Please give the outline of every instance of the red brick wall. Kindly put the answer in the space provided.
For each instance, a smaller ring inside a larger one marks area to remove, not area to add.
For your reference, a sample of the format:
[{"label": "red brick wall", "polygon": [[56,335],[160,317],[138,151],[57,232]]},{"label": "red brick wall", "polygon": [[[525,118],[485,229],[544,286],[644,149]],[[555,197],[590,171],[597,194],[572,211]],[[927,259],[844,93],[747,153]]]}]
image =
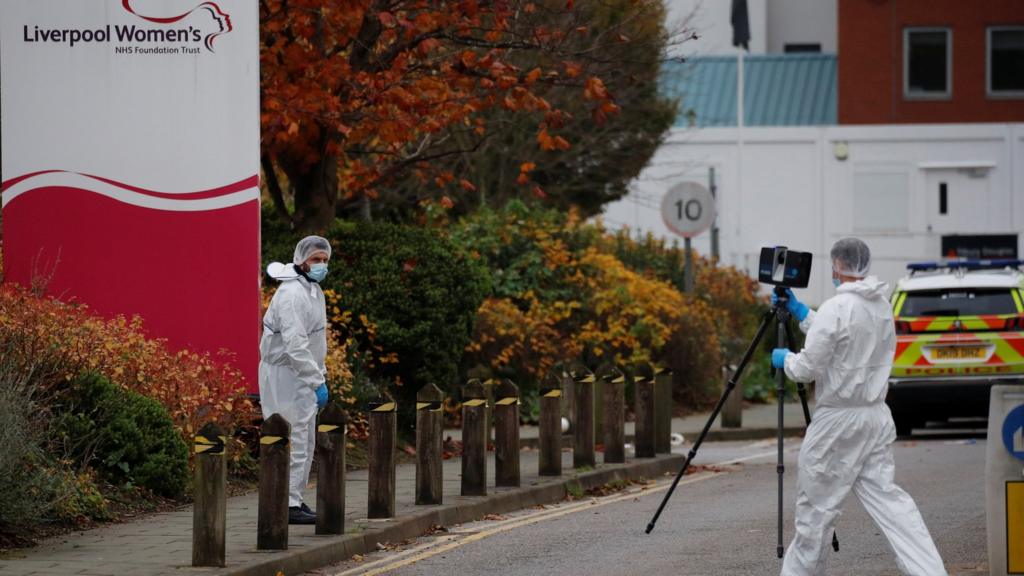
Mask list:
[{"label": "red brick wall", "polygon": [[[838,0],[838,120],[840,124],[992,122],[1024,122],[1024,99],[989,98],[986,94],[986,27],[996,25],[1024,25],[1024,0]],[[903,92],[903,28],[920,26],[949,27],[952,33],[952,95],[949,100],[927,101],[905,99]]]}]

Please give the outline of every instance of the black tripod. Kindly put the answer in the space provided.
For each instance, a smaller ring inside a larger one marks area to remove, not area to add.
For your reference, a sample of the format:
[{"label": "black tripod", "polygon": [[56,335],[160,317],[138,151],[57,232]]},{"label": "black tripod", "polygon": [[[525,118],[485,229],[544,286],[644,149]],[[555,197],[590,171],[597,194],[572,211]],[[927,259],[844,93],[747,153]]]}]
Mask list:
[{"label": "black tripod", "polygon": [[[790,313],[788,307],[789,297],[785,288],[781,286],[775,286],[774,291],[776,298],[774,305],[763,316],[759,327],[752,341],[743,356],[735,372],[729,380],[713,411],[653,517],[647,526],[646,533],[651,532],[681,479],[694,459],[701,445],[731,392],[735,387],[773,319],[776,323],[777,348],[788,348],[790,343],[794,342],[789,325]],[[779,558],[783,558],[783,478],[784,474],[783,453],[783,442],[785,379],[784,370],[774,370],[777,386],[778,420],[777,430],[778,448],[777,472],[778,476],[778,530],[777,553]],[[807,391],[803,384],[798,382],[797,387],[807,426],[812,422],[807,400]],[[839,545],[837,536],[834,531],[832,543],[834,550],[838,551]]]}]

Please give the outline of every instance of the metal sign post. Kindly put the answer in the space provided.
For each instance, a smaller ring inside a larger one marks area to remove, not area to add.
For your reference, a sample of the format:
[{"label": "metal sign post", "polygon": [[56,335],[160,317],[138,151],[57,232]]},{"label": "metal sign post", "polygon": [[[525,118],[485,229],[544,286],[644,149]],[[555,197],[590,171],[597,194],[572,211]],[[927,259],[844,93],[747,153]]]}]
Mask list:
[{"label": "metal sign post", "polygon": [[[719,233],[719,228],[716,217],[713,221],[711,229],[711,255],[713,260],[716,264],[720,258]],[[713,201],[717,204],[717,186],[715,176],[715,169],[713,166],[709,168],[709,189],[711,193]]]}]

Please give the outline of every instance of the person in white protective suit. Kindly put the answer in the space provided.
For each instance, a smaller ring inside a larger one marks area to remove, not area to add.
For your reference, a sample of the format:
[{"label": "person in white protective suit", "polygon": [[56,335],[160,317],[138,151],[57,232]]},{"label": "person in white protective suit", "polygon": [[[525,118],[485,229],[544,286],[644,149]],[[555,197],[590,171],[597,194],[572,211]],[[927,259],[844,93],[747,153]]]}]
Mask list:
[{"label": "person in white protective suit", "polygon": [[833,281],[838,292],[815,312],[789,294],[788,308],[799,321],[801,329],[807,334],[803,350],[796,354],[780,347],[772,352],[772,365],[784,369],[788,378],[798,382],[816,382],[816,409],[799,454],[795,536],[786,552],[781,571],[782,576],[823,575],[834,524],[841,512],[842,503],[851,489],[888,540],[903,574],[918,576],[945,576],[947,572],[913,498],[894,483],[894,461],[892,444],[896,436],[892,416],[884,400],[896,345],[894,321],[886,295],[888,286],[869,274],[870,252],[865,243],[852,237],[837,241],[831,251]]},{"label": "person in white protective suit", "polygon": [[281,282],[263,318],[263,333],[260,345],[259,385],[261,406],[264,419],[277,412],[291,424],[289,478],[289,524],[315,524],[316,514],[303,501],[302,493],[308,482],[315,445],[315,424],[318,407],[325,405],[328,398],[325,361],[327,348],[326,331],[326,302],[319,282],[325,278],[331,253],[330,243],[320,236],[307,236],[296,245],[292,265],[273,263],[268,266],[268,274]]}]

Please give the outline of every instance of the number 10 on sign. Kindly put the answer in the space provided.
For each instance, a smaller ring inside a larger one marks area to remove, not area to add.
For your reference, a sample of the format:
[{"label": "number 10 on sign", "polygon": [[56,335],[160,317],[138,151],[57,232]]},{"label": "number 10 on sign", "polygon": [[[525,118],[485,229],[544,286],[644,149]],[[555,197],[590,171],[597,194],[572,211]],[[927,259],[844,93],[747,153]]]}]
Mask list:
[{"label": "number 10 on sign", "polygon": [[661,203],[661,214],[666,227],[674,233],[685,238],[685,291],[692,293],[694,288],[691,246],[691,238],[710,228],[715,218],[715,209],[714,198],[708,189],[696,182],[683,182],[675,185],[666,192]]},{"label": "number 10 on sign", "polygon": [[683,182],[675,185],[667,191],[661,202],[661,211],[663,220],[666,226],[674,233],[685,238],[692,238],[702,233],[710,228],[715,218],[715,209],[714,200],[709,190],[701,184],[694,182]]}]

